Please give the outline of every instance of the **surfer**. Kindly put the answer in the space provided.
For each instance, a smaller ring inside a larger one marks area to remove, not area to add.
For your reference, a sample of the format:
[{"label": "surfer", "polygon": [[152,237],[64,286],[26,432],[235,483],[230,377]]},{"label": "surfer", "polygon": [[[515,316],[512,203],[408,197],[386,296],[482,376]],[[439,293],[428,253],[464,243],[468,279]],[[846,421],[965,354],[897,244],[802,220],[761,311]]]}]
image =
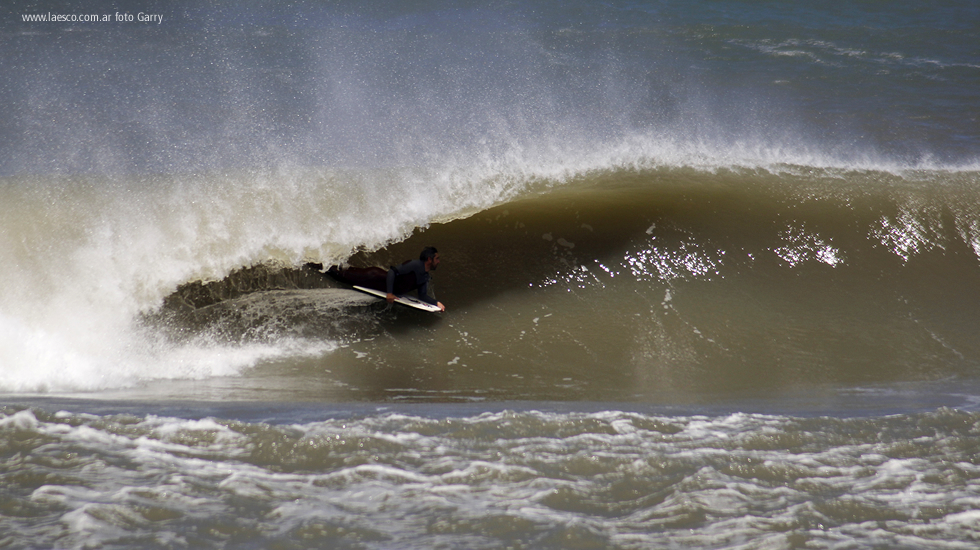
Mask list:
[{"label": "surfer", "polygon": [[[436,269],[440,261],[439,254],[435,247],[426,247],[421,253],[418,260],[407,261],[397,267],[392,266],[387,271],[380,267],[371,267],[365,268],[332,266],[325,273],[338,281],[375,290],[386,294],[387,302],[392,303],[400,295],[416,290],[421,301],[438,307],[441,311],[445,311],[445,306],[427,294],[430,277],[430,272]],[[322,264],[310,264],[307,267],[318,271],[322,269]]]},{"label": "surfer", "polygon": [[428,285],[430,278],[430,271],[434,271],[438,267],[440,260],[439,254],[436,248],[431,246],[423,249],[418,260],[412,260],[404,263],[397,267],[393,266],[387,272],[386,281],[387,301],[392,304],[396,298],[394,291],[396,280],[408,280],[410,286],[417,290],[419,299],[425,302],[439,307],[441,311],[445,311],[445,306],[428,295]]}]

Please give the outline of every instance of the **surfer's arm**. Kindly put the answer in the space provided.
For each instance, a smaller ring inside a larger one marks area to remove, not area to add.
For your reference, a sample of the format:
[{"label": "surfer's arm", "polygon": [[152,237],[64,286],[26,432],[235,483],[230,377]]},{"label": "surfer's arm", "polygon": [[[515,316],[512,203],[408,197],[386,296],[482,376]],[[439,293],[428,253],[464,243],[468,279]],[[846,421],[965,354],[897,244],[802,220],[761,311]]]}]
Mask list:
[{"label": "surfer's arm", "polygon": [[417,291],[419,299],[422,301],[435,306],[440,307],[444,312],[445,308],[440,302],[429,296],[427,291],[428,287],[428,282],[426,282],[419,286]]},{"label": "surfer's arm", "polygon": [[386,282],[386,288],[387,294],[386,298],[389,303],[393,303],[396,297],[393,292],[396,275],[395,268],[390,268],[387,273]]}]

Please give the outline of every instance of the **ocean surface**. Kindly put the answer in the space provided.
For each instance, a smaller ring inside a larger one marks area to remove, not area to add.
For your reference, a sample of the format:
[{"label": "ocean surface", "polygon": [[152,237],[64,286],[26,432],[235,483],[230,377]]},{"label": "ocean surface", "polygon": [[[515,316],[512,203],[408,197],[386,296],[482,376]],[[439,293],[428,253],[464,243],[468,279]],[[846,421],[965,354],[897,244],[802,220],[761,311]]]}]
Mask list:
[{"label": "ocean surface", "polygon": [[[435,548],[974,549],[980,544],[980,7],[970,0],[860,2],[731,0],[454,2],[428,1],[122,2],[4,2],[0,18],[0,548]],[[447,311],[437,315],[389,305],[325,277],[326,265],[387,266],[413,258],[431,244],[443,258],[431,287]]]}]

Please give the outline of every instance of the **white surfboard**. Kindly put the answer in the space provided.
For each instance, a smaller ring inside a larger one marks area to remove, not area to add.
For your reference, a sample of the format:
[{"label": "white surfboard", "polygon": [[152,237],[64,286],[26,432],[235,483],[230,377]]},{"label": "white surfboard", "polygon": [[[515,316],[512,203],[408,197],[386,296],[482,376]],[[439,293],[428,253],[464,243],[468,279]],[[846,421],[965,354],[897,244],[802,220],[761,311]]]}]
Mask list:
[{"label": "white surfboard", "polygon": [[[404,296],[396,296],[395,302],[418,309],[430,312],[441,312],[439,307],[422,301],[414,297],[402,295]],[[356,285],[352,288],[385,299],[388,295],[384,292]]]}]

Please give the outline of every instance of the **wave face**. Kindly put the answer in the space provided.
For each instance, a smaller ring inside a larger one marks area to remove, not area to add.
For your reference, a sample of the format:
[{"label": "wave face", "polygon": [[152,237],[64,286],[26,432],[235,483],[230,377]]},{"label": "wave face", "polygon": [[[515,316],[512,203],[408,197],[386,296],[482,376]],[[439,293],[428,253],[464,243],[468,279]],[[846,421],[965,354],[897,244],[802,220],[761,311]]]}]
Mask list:
[{"label": "wave face", "polygon": [[[303,3],[243,11],[233,2],[166,8],[161,25],[24,22],[31,5],[11,3],[3,23],[0,143],[0,391],[70,393],[148,387],[159,381],[212,381],[204,386],[242,392],[273,380],[306,398],[366,399],[421,396],[574,399],[701,399],[708,395],[841,384],[926,382],[975,377],[979,351],[969,335],[976,320],[980,135],[975,114],[980,86],[974,6],[949,1],[923,15],[915,7],[864,5],[839,16],[832,6],[762,6],[738,3],[615,3],[443,4]],[[297,269],[306,262],[392,263],[413,257],[427,243],[441,247],[446,261],[435,282],[449,313],[439,321],[373,308]],[[231,289],[252,266],[272,266],[274,282],[222,293],[228,299],[254,288],[290,289],[291,294],[264,293],[218,304],[178,303],[182,290],[216,280]]]},{"label": "wave face", "polygon": [[[543,196],[507,203],[460,221],[434,227],[398,246],[404,255],[430,241],[444,245],[444,274],[439,273],[439,298],[464,310],[446,319],[456,331],[433,331],[417,349],[401,341],[381,357],[405,353],[421,363],[459,362],[491,378],[472,387],[508,386],[511,391],[546,391],[524,377],[543,377],[555,397],[599,395],[612,399],[658,393],[673,395],[775,390],[833,384],[856,384],[975,377],[980,351],[972,334],[977,318],[978,246],[975,177],[913,180],[875,173],[832,176],[726,172],[710,176],[691,171],[670,171],[613,173]],[[500,380],[505,374],[519,379],[510,384]]]},{"label": "wave face", "polygon": [[[389,395],[547,399],[699,399],[716,394],[791,391],[825,384],[846,386],[975,378],[980,354],[974,335],[980,273],[980,215],[975,172],[920,172],[904,174],[791,167],[781,172],[729,168],[712,173],[691,168],[611,169],[549,184],[452,221],[427,224],[396,243],[384,244],[403,229],[361,223],[372,207],[344,212],[323,183],[323,196],[279,216],[264,213],[283,207],[282,186],[269,191],[273,201],[236,196],[187,205],[167,204],[181,195],[175,182],[158,182],[151,200],[95,206],[76,196],[66,208],[57,200],[43,216],[23,217],[29,198],[3,203],[20,224],[6,234],[9,257],[3,319],[7,323],[4,380],[7,391],[76,391],[136,386],[153,379],[200,379],[263,372],[275,377],[304,364],[299,376],[288,375],[307,398],[384,398]],[[434,242],[445,260],[434,278],[436,296],[450,308],[440,319],[382,307],[299,265],[309,259],[345,259],[354,265],[393,265]],[[374,231],[373,249],[352,254]],[[39,184],[20,197],[40,196]],[[238,269],[262,260],[262,267]]]}]

